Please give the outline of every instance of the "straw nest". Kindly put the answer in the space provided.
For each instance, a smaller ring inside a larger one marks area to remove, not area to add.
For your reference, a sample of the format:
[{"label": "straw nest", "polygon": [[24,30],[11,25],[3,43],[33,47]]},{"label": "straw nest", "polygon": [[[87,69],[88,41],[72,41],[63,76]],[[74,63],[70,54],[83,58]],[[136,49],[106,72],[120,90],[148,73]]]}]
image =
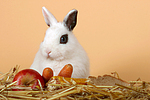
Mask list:
[{"label": "straw nest", "polygon": [[[127,82],[119,78],[118,74],[115,72],[113,76],[111,75],[107,75],[95,77],[90,76],[90,77],[86,79],[68,78],[56,76],[52,77],[46,84],[46,88],[41,88],[38,90],[33,90],[29,87],[15,86],[13,85],[17,82],[12,82],[13,79],[15,75],[18,71],[19,70],[19,66],[18,65],[13,68],[13,69],[6,73],[5,74],[1,73],[0,80],[0,99],[26,99],[40,100],[38,99],[45,100],[49,100],[56,99],[61,100],[65,99],[74,100],[74,99],[81,100],[127,100],[136,100],[134,99],[143,100],[149,100],[150,98],[150,82],[141,81],[141,80]],[[20,91],[13,91],[11,90],[15,88],[21,88],[24,90]]]}]

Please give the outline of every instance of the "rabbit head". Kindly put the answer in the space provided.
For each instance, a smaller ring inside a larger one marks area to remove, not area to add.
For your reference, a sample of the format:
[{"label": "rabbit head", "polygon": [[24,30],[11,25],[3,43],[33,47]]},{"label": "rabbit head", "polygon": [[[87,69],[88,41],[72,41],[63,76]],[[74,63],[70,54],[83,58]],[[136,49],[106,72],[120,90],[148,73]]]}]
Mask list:
[{"label": "rabbit head", "polygon": [[44,56],[48,58],[54,60],[52,59],[58,60],[62,60],[67,58],[70,57],[70,56],[75,49],[77,45],[77,41],[72,31],[76,24],[77,20],[77,10],[71,10],[66,16],[63,21],[64,22],[57,22],[56,18],[55,18],[44,6],[42,10],[44,17],[45,21],[49,27],[46,32],[44,40],[41,45],[42,53]]}]

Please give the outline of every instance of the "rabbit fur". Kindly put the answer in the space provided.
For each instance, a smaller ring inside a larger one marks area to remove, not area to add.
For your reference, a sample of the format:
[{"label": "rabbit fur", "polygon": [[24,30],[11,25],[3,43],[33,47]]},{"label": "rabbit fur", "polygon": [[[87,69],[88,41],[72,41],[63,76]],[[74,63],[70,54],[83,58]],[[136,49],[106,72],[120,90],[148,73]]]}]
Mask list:
[{"label": "rabbit fur", "polygon": [[[44,7],[42,7],[42,10],[44,18],[46,23],[49,27],[46,32],[44,40],[40,45],[39,51],[37,53],[34,59],[33,63],[30,68],[35,70],[39,72],[42,75],[44,68],[49,67],[54,71],[54,76],[57,76],[62,68],[67,64],[72,64],[73,68],[72,78],[85,78],[89,76],[89,59],[86,52],[85,51],[76,38],[72,32],[72,31],[76,24],[77,20],[77,15],[78,11],[74,9],[69,12],[65,17],[63,21],[64,22],[57,22],[56,18]],[[62,40],[62,44],[61,42]]]}]

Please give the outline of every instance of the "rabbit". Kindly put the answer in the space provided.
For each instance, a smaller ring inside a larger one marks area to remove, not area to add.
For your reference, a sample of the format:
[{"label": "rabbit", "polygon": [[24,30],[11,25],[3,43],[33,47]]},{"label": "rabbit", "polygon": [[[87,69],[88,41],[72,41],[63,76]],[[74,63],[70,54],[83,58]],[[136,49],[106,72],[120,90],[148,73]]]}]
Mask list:
[{"label": "rabbit", "polygon": [[35,70],[39,72],[42,75],[44,68],[49,67],[54,71],[54,76],[57,76],[62,68],[67,64],[72,64],[73,68],[72,78],[87,78],[89,75],[89,67],[90,69],[89,60],[87,54],[76,38],[72,32],[72,31],[76,25],[77,21],[77,15],[78,11],[74,9],[69,12],[65,17],[63,21],[64,22],[58,22],[54,16],[44,7],[42,7],[42,12],[46,23],[49,27],[46,32],[44,39],[40,45],[39,51],[38,51],[30,68]]}]

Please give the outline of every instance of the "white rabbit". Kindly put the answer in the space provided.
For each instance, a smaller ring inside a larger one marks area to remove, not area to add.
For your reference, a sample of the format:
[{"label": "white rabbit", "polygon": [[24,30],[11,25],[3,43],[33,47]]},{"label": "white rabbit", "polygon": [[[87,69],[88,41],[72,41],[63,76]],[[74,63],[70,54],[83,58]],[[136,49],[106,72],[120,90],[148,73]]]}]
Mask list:
[{"label": "white rabbit", "polygon": [[76,25],[77,19],[77,15],[78,11],[76,10],[75,9],[70,11],[65,17],[63,21],[64,22],[57,22],[57,21],[53,15],[44,7],[43,6],[42,10],[45,21],[49,27],[46,32],[46,34],[44,40],[41,44],[39,50],[36,55],[33,63],[30,68],[33,69],[37,70],[41,75],[42,73],[44,68],[49,67],[54,71],[54,76],[57,76],[62,68],[67,64],[72,64],[73,68],[72,78],[85,78],[89,76],[89,59],[85,51],[82,46],[81,46],[72,32],[73,29]]}]

